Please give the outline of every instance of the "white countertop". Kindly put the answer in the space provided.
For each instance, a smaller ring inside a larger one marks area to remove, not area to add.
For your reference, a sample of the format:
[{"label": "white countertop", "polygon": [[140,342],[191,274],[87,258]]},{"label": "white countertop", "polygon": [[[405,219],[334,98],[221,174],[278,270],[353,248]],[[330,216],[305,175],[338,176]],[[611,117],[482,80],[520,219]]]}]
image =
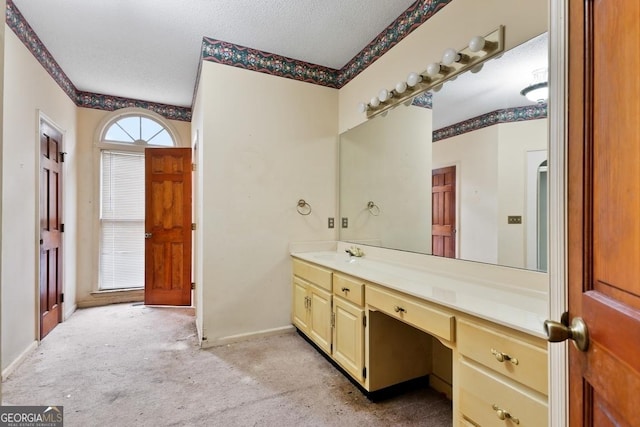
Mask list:
[{"label": "white countertop", "polygon": [[431,302],[512,328],[545,339],[543,324],[548,317],[548,293],[533,289],[529,289],[502,283],[494,283],[467,276],[459,276],[452,272],[437,271],[364,256],[360,258],[350,257],[345,252],[328,251],[292,252],[292,256],[310,262],[384,286],[419,298]]}]

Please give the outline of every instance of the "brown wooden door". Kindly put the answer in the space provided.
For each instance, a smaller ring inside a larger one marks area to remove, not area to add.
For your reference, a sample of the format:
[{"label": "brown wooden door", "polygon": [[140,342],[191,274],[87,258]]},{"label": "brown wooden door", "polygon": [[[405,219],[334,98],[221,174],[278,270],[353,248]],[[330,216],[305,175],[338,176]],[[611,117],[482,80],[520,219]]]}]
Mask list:
[{"label": "brown wooden door", "polygon": [[62,135],[56,130],[41,120],[40,127],[40,266],[40,339],[44,338],[62,319],[62,238],[61,234],[62,204],[62,166],[61,149]]},{"label": "brown wooden door", "polygon": [[456,166],[452,166],[443,168],[432,170],[432,254],[438,256],[454,258],[455,256],[456,210]]},{"label": "brown wooden door", "polygon": [[146,233],[145,252],[145,304],[154,305],[191,305],[191,273],[192,225],[191,206],[192,192],[191,188],[192,160],[191,148],[146,148],[145,153],[145,229]]},{"label": "brown wooden door", "polygon": [[581,352],[570,346],[569,416],[571,426],[640,426],[640,267],[640,62],[638,52],[640,41],[640,2],[636,0],[571,0],[570,5],[569,86],[568,216],[569,318],[582,317],[589,329],[590,345],[587,352]]}]

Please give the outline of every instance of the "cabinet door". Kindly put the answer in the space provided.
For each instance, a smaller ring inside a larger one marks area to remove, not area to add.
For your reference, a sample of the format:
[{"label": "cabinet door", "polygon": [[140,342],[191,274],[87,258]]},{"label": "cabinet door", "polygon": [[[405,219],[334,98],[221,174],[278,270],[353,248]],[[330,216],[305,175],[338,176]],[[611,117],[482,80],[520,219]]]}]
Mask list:
[{"label": "cabinet door", "polygon": [[309,328],[308,321],[309,317],[308,308],[309,305],[308,300],[308,285],[297,278],[294,277],[293,282],[293,297],[292,318],[292,322],[297,328],[303,332],[308,333]]},{"label": "cabinet door", "polygon": [[332,335],[331,331],[332,297],[331,293],[312,285],[308,286],[310,301],[310,309],[309,332],[308,336],[326,353],[331,354],[331,347]]},{"label": "cabinet door", "polygon": [[364,382],[363,370],[364,362],[364,327],[363,320],[365,310],[340,298],[334,298],[334,314],[333,355],[334,359],[354,378],[360,382]]}]

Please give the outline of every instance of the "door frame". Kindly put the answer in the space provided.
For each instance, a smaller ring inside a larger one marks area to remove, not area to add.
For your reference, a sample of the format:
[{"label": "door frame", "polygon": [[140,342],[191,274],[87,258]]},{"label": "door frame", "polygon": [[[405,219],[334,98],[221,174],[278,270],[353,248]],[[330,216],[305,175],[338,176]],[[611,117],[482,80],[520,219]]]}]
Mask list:
[{"label": "door frame", "polygon": [[[40,246],[38,243],[40,232],[40,186],[41,182],[40,175],[42,166],[41,161],[40,137],[41,127],[40,125],[43,120],[49,126],[53,128],[61,134],[60,151],[64,152],[66,140],[66,131],[40,109],[38,108],[36,116],[36,140],[38,149],[35,150],[36,160],[35,162],[36,166],[35,170],[37,187],[38,191],[35,192],[35,212],[34,216],[36,241],[34,241],[35,263],[35,314],[35,338],[38,343],[41,341],[40,312],[41,308],[40,299]],[[61,249],[60,251],[62,260],[60,264],[62,293],[66,293],[66,260],[65,251],[66,253],[65,232],[61,233]],[[61,176],[62,184],[61,189],[62,197],[62,216],[61,223],[64,223],[66,208],[65,204],[66,200],[64,196],[66,192],[66,168],[62,165]],[[60,304],[61,312],[61,323],[66,320],[66,308],[67,304],[65,300]]]},{"label": "door frame", "polygon": [[[567,248],[567,157],[568,129],[567,125],[568,59],[568,0],[555,1],[548,0],[549,14],[549,90],[548,113],[549,135],[548,159],[549,183],[549,212],[548,216],[549,228],[549,262],[548,266],[549,278],[549,319],[559,320],[563,312],[568,311],[568,290],[566,264]],[[568,426],[568,346],[567,341],[548,346],[549,378],[549,426]]]}]

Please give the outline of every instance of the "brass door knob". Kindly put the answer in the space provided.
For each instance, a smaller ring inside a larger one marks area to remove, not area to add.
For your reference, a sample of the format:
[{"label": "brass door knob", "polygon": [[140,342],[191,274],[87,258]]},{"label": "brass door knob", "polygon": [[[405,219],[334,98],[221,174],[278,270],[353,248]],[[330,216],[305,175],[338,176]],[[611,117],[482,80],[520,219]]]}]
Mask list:
[{"label": "brass door knob", "polygon": [[587,325],[582,318],[578,317],[573,318],[570,325],[568,323],[568,314],[564,313],[560,322],[548,320],[544,321],[544,328],[549,342],[560,342],[571,339],[578,350],[585,352],[588,350],[589,344],[589,337]]}]

